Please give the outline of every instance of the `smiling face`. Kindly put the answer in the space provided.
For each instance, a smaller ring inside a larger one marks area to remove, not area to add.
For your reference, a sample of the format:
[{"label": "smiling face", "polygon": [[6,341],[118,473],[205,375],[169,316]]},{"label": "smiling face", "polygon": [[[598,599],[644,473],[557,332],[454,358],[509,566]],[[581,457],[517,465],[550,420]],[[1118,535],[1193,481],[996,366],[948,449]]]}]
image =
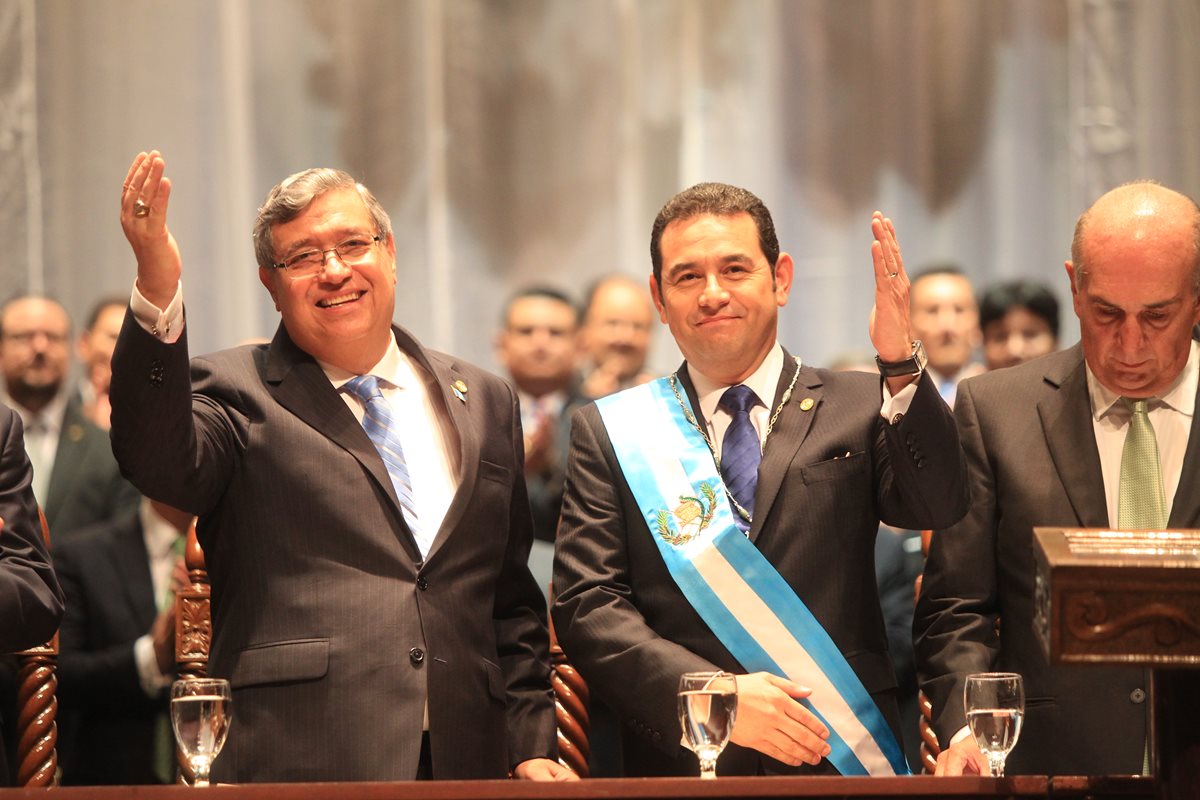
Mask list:
[{"label": "smiling face", "polygon": [[[390,235],[373,246],[363,261],[351,267],[331,252],[326,253],[325,267],[313,276],[294,278],[281,269],[259,267],[260,279],[271,295],[290,337],[300,348],[319,360],[361,375],[380,360],[389,343],[395,298],[396,273],[394,240]],[[361,237],[368,239],[378,234],[363,200],[354,188],[334,189],[316,197],[297,217],[270,229],[277,262],[308,249],[329,250],[350,238]]]},{"label": "smiling face", "polygon": [[1078,245],[1079,263],[1067,262],[1066,269],[1072,281],[1073,308],[1080,321],[1082,346],[1088,365],[1102,385],[1126,397],[1143,398],[1160,394],[1178,377],[1190,353],[1193,327],[1200,321],[1200,300],[1195,287],[1196,249],[1195,233],[1196,211],[1185,198],[1161,187],[1134,186],[1117,189],[1100,199],[1086,215]]},{"label": "smiling face", "polygon": [[773,268],[767,261],[760,246],[757,228],[749,213],[724,216],[705,214],[671,222],[663,232],[659,246],[662,259],[662,289],[650,278],[650,291],[661,320],[668,326],[688,364],[713,380],[729,384],[740,383],[760,365],[776,340],[778,308],[786,304],[793,273],[792,259],[782,252]]}]

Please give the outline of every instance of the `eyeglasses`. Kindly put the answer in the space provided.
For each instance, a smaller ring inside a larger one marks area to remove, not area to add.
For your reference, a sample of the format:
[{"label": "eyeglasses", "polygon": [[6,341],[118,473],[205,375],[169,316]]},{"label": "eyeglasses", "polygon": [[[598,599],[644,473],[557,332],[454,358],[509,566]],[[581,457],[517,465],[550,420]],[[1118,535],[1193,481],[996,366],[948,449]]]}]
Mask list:
[{"label": "eyeglasses", "polygon": [[333,248],[306,250],[295,254],[284,261],[272,265],[273,268],[284,270],[292,278],[310,277],[324,270],[328,254],[332,253],[345,265],[355,265],[365,262],[374,244],[382,241],[382,237],[377,235],[368,239],[364,234],[347,239]]}]

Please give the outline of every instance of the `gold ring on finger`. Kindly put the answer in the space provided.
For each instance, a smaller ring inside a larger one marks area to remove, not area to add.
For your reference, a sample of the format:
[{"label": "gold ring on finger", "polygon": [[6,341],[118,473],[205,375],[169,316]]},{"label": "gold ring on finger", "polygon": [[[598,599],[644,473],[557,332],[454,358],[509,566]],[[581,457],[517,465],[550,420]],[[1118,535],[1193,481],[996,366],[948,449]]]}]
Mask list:
[{"label": "gold ring on finger", "polygon": [[134,204],[134,208],[133,215],[139,218],[143,218],[148,216],[150,212],[150,206],[140,199],[137,199]]}]

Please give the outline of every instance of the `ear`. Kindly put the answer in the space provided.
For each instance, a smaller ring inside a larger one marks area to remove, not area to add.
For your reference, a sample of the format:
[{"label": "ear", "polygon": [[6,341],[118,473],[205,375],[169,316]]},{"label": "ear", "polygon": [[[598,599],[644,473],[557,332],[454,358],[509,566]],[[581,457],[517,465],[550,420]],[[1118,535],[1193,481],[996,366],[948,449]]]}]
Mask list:
[{"label": "ear", "polygon": [[277,311],[281,311],[277,293],[277,287],[276,282],[278,279],[276,275],[277,270],[260,267],[259,272],[260,281],[267,290],[271,297]]},{"label": "ear", "polygon": [[658,282],[652,273],[648,279],[650,294],[655,307],[658,312],[661,322],[665,324],[668,322],[665,308],[661,298]]},{"label": "ear", "polygon": [[390,259],[393,284],[397,279],[396,254],[393,234],[389,233],[383,245]]},{"label": "ear", "polygon": [[1072,261],[1066,260],[1064,263],[1065,270],[1068,276],[1071,291],[1073,308],[1077,316],[1080,316],[1081,309],[1083,302],[1083,298],[1077,290],[1076,272]]},{"label": "ear", "polygon": [[794,273],[794,263],[790,255],[785,252],[781,252],[774,267],[774,289],[777,305],[781,307],[785,306],[789,295]]}]

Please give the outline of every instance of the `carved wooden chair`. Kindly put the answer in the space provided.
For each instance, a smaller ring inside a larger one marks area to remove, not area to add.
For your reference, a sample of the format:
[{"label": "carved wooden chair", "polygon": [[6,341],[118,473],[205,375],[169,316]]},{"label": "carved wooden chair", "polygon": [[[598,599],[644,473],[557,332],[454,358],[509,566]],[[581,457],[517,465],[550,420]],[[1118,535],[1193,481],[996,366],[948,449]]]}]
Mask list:
[{"label": "carved wooden chair", "polygon": [[[17,725],[16,774],[18,787],[49,787],[57,782],[57,774],[57,663],[59,648],[57,632],[49,642],[16,654],[18,666],[17,681]],[[50,539],[46,518],[39,507],[39,515],[43,537],[49,549]]]},{"label": "carved wooden chair", "polygon": [[184,557],[190,583],[176,595],[177,609],[175,639],[176,659],[179,678],[206,677],[212,635],[210,601],[211,588],[205,564],[204,554],[197,540],[194,521],[187,533]]},{"label": "carved wooden chair", "polygon": [[559,753],[559,761],[582,778],[589,777],[589,764],[590,748],[589,740],[590,722],[588,709],[589,695],[587,686],[582,677],[569,662],[558,640],[552,619],[549,624],[550,641],[551,681],[554,693]]},{"label": "carved wooden chair", "polygon": [[[211,587],[205,564],[204,554],[197,540],[194,521],[187,532],[184,556],[188,577],[188,585],[176,593],[175,650],[178,678],[206,678],[212,634],[210,601]],[[181,774],[190,783],[192,776],[191,768],[182,751],[176,750],[176,756]]]}]

